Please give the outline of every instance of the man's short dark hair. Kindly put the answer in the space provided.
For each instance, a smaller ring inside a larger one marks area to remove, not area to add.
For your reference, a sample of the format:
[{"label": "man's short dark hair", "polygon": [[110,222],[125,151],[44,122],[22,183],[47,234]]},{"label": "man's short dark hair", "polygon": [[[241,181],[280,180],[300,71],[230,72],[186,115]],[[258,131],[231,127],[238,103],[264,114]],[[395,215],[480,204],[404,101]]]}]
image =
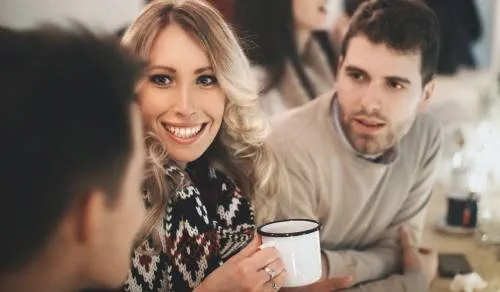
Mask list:
[{"label": "man's short dark hair", "polygon": [[0,124],[0,159],[3,170],[0,180],[2,199],[0,203],[0,273],[13,271],[21,267],[41,250],[50,238],[63,215],[68,211],[71,205],[93,190],[103,190],[109,197],[108,201],[111,205],[116,201],[133,149],[131,110],[134,94],[135,83],[142,72],[142,65],[122,49],[116,40],[96,36],[82,28],[63,30],[52,27],[22,31],[0,28],[0,116],[2,120]]},{"label": "man's short dark hair", "polygon": [[422,57],[421,62],[421,69],[423,85],[430,81],[435,73],[438,60],[439,48],[439,23],[437,18],[433,11],[426,6],[421,0],[371,0],[361,5],[353,16],[347,32],[341,47],[341,55],[345,57],[350,40],[354,37],[360,35],[367,37],[372,43],[379,44],[385,44],[395,51],[404,53],[411,52],[420,52]]}]

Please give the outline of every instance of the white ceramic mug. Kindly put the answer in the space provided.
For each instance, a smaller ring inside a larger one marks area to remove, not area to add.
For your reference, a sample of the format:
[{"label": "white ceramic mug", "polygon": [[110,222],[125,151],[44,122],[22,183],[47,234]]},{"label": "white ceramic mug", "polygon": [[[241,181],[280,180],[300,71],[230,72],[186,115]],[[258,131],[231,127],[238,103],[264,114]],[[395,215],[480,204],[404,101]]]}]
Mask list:
[{"label": "white ceramic mug", "polygon": [[296,287],[311,284],[317,281],[321,278],[322,273],[321,252],[320,248],[319,231],[320,225],[317,221],[305,219],[292,219],[288,220],[277,221],[265,224],[258,228],[258,232],[262,237],[263,244],[260,248],[275,247],[278,251],[284,264],[287,274],[287,278],[283,287]]}]

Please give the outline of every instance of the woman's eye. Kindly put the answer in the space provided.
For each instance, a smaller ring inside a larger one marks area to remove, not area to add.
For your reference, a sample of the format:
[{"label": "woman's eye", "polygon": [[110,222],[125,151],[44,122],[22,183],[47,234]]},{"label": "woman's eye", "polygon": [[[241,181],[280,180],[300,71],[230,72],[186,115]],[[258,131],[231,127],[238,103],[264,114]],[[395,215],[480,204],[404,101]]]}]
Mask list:
[{"label": "woman's eye", "polygon": [[203,76],[199,76],[196,82],[198,84],[204,87],[209,87],[214,85],[217,84],[217,79],[215,76],[209,75],[201,75]]},{"label": "woman's eye", "polygon": [[149,78],[150,82],[151,82],[156,85],[161,86],[168,86],[172,83],[172,79],[167,75],[161,74],[154,74],[156,75],[151,75]]}]

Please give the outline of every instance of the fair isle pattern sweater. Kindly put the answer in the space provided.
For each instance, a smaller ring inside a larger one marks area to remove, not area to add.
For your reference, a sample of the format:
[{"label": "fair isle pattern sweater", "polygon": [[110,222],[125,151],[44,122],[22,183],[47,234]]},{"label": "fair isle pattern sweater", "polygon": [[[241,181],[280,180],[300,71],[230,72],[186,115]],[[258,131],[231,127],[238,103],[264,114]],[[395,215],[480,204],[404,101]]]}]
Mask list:
[{"label": "fair isle pattern sweater", "polygon": [[[161,252],[155,252],[151,238],[133,253],[131,270],[123,290],[132,292],[149,291],[169,291],[176,292],[191,291],[201,283],[206,277],[247,244],[252,238],[255,230],[254,213],[249,200],[242,196],[239,190],[228,177],[206,165],[198,170],[197,177],[201,177],[203,188],[195,186],[185,172],[176,166],[170,166],[166,168],[166,177],[181,177],[187,182],[183,187],[172,191],[176,194],[168,203],[164,217],[154,230],[161,244]],[[150,203],[149,193],[145,192],[146,206]],[[212,200],[213,206],[207,206],[206,202]]]}]

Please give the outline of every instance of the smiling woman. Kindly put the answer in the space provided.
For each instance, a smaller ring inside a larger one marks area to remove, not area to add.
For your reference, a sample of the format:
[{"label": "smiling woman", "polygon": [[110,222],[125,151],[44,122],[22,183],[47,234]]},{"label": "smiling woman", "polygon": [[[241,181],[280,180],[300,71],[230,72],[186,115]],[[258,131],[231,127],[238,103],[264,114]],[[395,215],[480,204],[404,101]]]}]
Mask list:
[{"label": "smiling woman", "polygon": [[[279,192],[281,173],[273,155],[264,141],[268,134],[269,126],[258,105],[258,95],[248,62],[235,37],[219,13],[203,0],[158,0],[150,3],[130,27],[123,37],[123,44],[149,63],[146,73],[138,88],[138,102],[147,133],[148,161],[144,186],[144,195],[148,212],[142,235],[143,242],[133,255],[133,266],[124,288],[128,291],[242,291],[244,287],[260,291],[275,291],[284,280],[283,265],[275,249],[258,250],[259,238],[253,238],[256,222],[261,222],[274,215],[273,196]],[[266,270],[272,270],[274,275],[271,279]]]}]

